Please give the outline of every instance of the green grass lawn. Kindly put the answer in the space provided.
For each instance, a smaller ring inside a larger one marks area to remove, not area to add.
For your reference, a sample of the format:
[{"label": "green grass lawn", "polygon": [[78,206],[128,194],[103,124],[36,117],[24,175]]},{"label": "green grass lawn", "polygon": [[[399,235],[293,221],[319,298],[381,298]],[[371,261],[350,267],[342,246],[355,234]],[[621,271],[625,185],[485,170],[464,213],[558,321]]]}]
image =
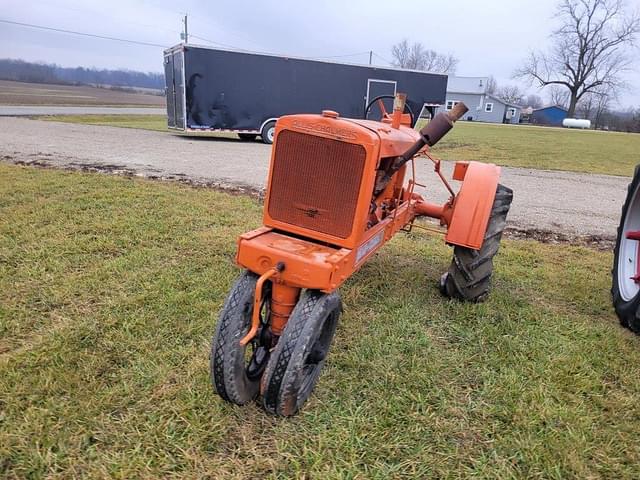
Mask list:
[{"label": "green grass lawn", "polygon": [[433,150],[436,155],[448,160],[474,160],[494,163],[505,166],[594,173],[625,176],[632,176],[635,167],[640,161],[640,134],[636,134],[517,125],[501,125],[466,122],[458,122],[454,128]]},{"label": "green grass lawn", "polygon": [[[169,130],[167,126],[167,117],[163,115],[122,115],[118,114],[110,115],[61,115],[39,116],[34,118],[42,120],[84,124],[91,125],[132,128],[156,131],[170,132],[176,134],[178,131]],[[237,135],[223,132],[204,132],[190,135],[207,136],[229,138],[238,138]]]},{"label": "green grass lawn", "polygon": [[[494,163],[506,166],[631,176],[636,164],[640,163],[640,135],[611,132],[540,127],[520,125],[513,126],[464,122],[458,122],[455,127],[433,150],[435,154],[446,160],[474,160]],[[159,131],[168,131],[165,116],[147,115],[68,115],[62,116],[39,117],[47,120],[145,129]],[[217,133],[210,136],[237,137],[233,134]]]},{"label": "green grass lawn", "polygon": [[253,199],[169,183],[0,165],[0,478],[78,477],[303,478],[640,478],[640,339],[618,326],[608,299],[611,254],[580,247],[544,245],[533,241],[505,241],[496,261],[495,287],[490,300],[477,306],[441,299],[436,287],[438,277],[448,264],[452,251],[437,237],[401,233],[341,289],[345,308],[328,363],[314,394],[299,416],[289,419],[273,419],[255,405],[239,408],[223,403],[211,390],[208,367],[209,343],[220,307],[238,271],[233,262],[236,235],[260,224],[261,206]]}]

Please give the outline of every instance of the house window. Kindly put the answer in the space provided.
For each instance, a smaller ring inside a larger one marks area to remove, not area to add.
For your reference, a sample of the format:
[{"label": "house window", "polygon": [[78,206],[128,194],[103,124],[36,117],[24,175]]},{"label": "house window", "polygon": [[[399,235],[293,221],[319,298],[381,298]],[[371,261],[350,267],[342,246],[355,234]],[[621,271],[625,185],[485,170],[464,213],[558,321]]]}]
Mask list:
[{"label": "house window", "polygon": [[447,111],[452,110],[455,105],[459,103],[459,101],[452,100],[448,100],[446,103],[446,107],[445,107]]},{"label": "house window", "polygon": [[492,112],[493,110],[493,103],[489,102],[485,104],[485,112]]},{"label": "house window", "polygon": [[516,109],[512,107],[508,109],[510,110],[509,111],[510,117],[515,117],[516,113]]}]

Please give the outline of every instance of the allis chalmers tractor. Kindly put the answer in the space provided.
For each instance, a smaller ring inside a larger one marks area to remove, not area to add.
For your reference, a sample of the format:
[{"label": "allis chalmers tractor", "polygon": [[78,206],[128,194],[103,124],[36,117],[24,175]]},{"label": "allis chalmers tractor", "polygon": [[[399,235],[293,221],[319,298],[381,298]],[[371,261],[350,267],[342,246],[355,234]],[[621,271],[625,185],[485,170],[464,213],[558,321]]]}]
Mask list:
[{"label": "allis chalmers tractor", "polygon": [[[342,309],[338,288],[398,231],[411,229],[417,216],[436,218],[446,228],[445,242],[454,246],[453,262],[440,280],[440,290],[446,296],[474,302],[481,301],[488,295],[493,266],[513,192],[498,183],[500,168],[492,164],[457,162],[452,177],[463,183],[456,195],[440,171],[440,162],[429,153],[429,146],[435,145],[468,109],[460,102],[449,113],[440,113],[419,132],[412,128],[412,113],[405,113],[405,95],[395,96],[393,112],[388,114],[379,101],[383,117],[380,122],[342,118],[335,111],[323,111],[321,115],[304,114],[281,117],[277,122],[264,209],[263,226],[239,236],[236,261],[244,270],[233,286],[223,307],[212,343],[211,362],[212,381],[218,394],[228,402],[243,405],[261,395],[263,407],[270,413],[287,416],[295,414],[312,392],[325,361]],[[450,199],[443,205],[431,204],[416,193],[414,159],[423,155],[434,162],[436,172],[450,192]],[[404,183],[408,166],[414,175]]]}]

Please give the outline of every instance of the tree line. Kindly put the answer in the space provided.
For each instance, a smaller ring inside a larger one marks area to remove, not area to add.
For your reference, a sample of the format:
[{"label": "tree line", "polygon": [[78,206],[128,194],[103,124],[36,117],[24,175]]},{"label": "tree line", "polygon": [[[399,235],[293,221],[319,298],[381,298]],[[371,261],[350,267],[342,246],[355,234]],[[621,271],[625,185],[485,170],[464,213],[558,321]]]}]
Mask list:
[{"label": "tree line", "polygon": [[79,67],[62,67],[54,64],[38,63],[15,59],[0,59],[0,79],[36,83],[65,84],[107,85],[121,87],[132,87],[156,89],[160,90],[164,89],[164,77],[162,73],[132,71],[122,69],[114,70]]},{"label": "tree line", "polygon": [[[629,87],[623,80],[623,74],[637,66],[638,55],[635,49],[640,31],[640,11],[631,7],[626,0],[559,0],[555,18],[559,26],[550,33],[550,46],[547,50],[531,51],[528,57],[513,74],[513,78],[524,80],[530,85],[534,84],[546,94],[548,100],[547,104],[560,106],[566,109],[568,118],[580,117],[592,120],[593,128],[605,128],[626,131],[640,132],[640,108],[615,111],[615,107],[620,93]],[[454,74],[459,60],[450,54],[441,54],[426,48],[419,42],[410,44],[406,39],[392,47],[393,65],[400,67]],[[494,78],[488,77],[487,92],[507,102],[526,107],[538,108],[543,106],[543,100],[539,95],[527,93],[517,85],[498,86]]]},{"label": "tree line", "polygon": [[550,87],[559,95],[565,95],[569,117],[574,117],[581,101],[587,97],[592,97],[589,101],[606,102],[616,98],[620,91],[627,88],[621,75],[632,68],[636,55],[634,51],[637,36],[640,32],[640,12],[630,9],[624,0],[562,0],[557,7],[556,17],[561,25],[550,34],[551,46],[548,50],[531,51],[528,58],[514,74],[515,77],[522,78],[541,87]]}]

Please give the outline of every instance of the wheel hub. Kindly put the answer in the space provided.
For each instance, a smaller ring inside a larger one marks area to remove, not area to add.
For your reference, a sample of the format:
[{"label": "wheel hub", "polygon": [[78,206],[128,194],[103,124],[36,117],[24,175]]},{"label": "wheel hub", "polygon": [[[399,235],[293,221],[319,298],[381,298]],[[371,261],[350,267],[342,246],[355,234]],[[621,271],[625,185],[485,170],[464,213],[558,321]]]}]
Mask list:
[{"label": "wheel hub", "polygon": [[622,229],[622,234],[620,239],[617,270],[618,285],[621,297],[626,301],[629,301],[635,297],[640,290],[640,201],[638,188],[636,188],[627,209]]},{"label": "wheel hub", "polygon": [[[636,255],[636,270],[634,275],[629,278],[637,284],[640,283],[640,255],[637,253],[640,253],[640,242],[637,247],[638,249]],[[640,231],[630,231],[625,234],[626,239],[631,240],[640,241]]]}]

